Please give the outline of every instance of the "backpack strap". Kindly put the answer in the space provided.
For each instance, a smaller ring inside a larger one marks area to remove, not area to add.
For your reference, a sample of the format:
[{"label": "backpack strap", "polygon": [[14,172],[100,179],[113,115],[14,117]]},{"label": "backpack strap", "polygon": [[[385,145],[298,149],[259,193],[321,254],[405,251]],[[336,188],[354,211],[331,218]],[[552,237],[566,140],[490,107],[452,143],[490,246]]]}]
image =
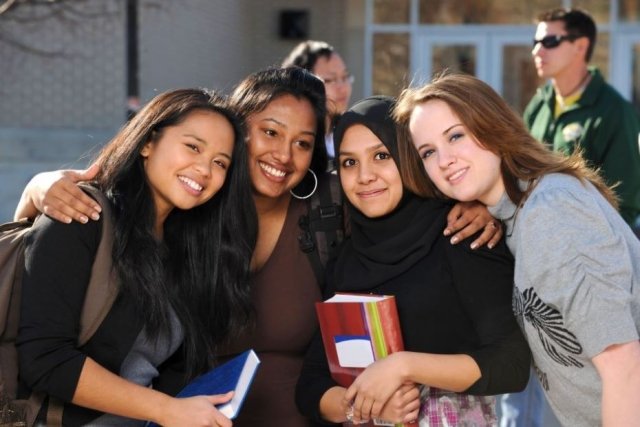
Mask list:
[{"label": "backpack strap", "polygon": [[318,190],[308,201],[308,213],[299,217],[299,225],[301,232],[298,237],[300,249],[307,254],[317,280],[321,285],[324,281],[324,267],[326,263],[335,253],[345,234],[344,209],[342,202],[340,185],[336,175],[328,173],[319,183]]},{"label": "backpack strap", "polygon": [[91,278],[87,290],[82,310],[80,322],[80,331],[78,341],[78,346],[84,346],[102,323],[110,310],[118,294],[119,287],[116,275],[112,264],[113,232],[112,214],[110,208],[110,202],[100,190],[90,186],[82,186],[100,205],[102,209],[102,229],[101,238],[92,267]]},{"label": "backpack strap", "polygon": [[[15,222],[5,223],[0,225],[0,242],[2,242],[2,247],[0,247],[0,258],[2,261],[2,268],[0,268],[0,281],[3,285],[0,288],[0,313],[7,313],[7,315],[0,316],[0,335],[5,340],[10,340],[15,341],[17,333],[19,321],[19,310],[11,310],[13,304],[19,305],[21,286],[5,286],[4,283],[14,284],[15,283],[21,283],[24,267],[24,236],[33,225],[33,221],[25,218]],[[15,395],[15,390],[4,390],[4,384],[0,384],[0,391],[7,393],[10,395]],[[19,268],[5,268],[4,265],[10,262],[15,266],[22,266]],[[15,260],[11,259],[12,256],[15,256]],[[5,245],[5,241],[11,243]]]},{"label": "backpack strap", "polygon": [[[117,278],[112,266],[113,226],[109,200],[100,190],[88,185],[80,186],[99,203],[102,209],[102,228],[101,237],[92,268],[90,281],[86,293],[81,314],[78,347],[85,345],[105,319],[113,304],[118,294],[119,288]],[[64,403],[56,398],[49,396],[46,422],[46,426],[62,426]]]}]

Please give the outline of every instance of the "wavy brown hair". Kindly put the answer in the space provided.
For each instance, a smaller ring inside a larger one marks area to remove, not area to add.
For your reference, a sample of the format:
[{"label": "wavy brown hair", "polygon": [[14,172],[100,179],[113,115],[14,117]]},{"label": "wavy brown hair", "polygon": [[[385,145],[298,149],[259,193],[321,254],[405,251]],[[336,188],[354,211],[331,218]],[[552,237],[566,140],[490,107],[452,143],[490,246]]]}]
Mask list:
[{"label": "wavy brown hair", "polygon": [[[532,189],[534,180],[550,173],[564,173],[593,184],[612,205],[617,208],[617,197],[611,188],[607,186],[596,170],[589,168],[578,152],[568,157],[551,151],[530,135],[522,120],[490,86],[477,78],[466,74],[446,74],[438,76],[430,83],[419,88],[407,88],[401,93],[393,114],[400,128],[399,148],[400,160],[405,167],[401,168],[404,181],[409,189],[422,196],[442,197],[442,193],[437,190],[426,174],[412,142],[408,128],[411,115],[417,105],[433,100],[439,100],[446,103],[480,144],[484,148],[496,154],[501,160],[501,174],[507,194],[516,205],[524,201]],[[521,190],[518,184],[519,179],[530,183],[527,189]]]}]

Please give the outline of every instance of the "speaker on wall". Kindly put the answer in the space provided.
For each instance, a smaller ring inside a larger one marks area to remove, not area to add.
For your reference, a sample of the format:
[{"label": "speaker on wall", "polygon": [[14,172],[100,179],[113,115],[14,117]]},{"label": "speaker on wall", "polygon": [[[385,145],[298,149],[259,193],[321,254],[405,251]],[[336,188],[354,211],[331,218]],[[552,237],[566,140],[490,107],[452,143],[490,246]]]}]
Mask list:
[{"label": "speaker on wall", "polygon": [[306,10],[283,10],[280,12],[279,23],[279,33],[281,38],[286,39],[307,39],[309,32],[309,12]]}]

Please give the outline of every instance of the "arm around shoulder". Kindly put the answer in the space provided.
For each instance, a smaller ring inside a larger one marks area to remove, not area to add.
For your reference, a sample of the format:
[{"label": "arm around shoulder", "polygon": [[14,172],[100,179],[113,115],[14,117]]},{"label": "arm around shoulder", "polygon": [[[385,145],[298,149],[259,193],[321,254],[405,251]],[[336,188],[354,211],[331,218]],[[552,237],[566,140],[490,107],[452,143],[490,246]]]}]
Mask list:
[{"label": "arm around shoulder", "polygon": [[525,387],[529,377],[531,358],[529,347],[517,323],[513,312],[512,303],[514,283],[514,261],[504,242],[500,242],[494,249],[479,248],[473,251],[467,248],[448,246],[448,259],[454,284],[458,290],[464,308],[472,322],[478,338],[478,347],[467,353],[477,364],[482,376],[465,391],[470,394],[487,395],[521,391]]},{"label": "arm around shoulder", "polygon": [[98,166],[94,165],[85,170],[67,170],[39,173],[31,179],[24,190],[14,215],[16,219],[27,217],[32,218],[42,212],[61,222],[70,223],[73,219],[84,224],[90,219],[97,220],[101,211],[100,206],[90,197],[81,190],[76,184],[81,181],[88,181],[94,178],[98,171]]}]

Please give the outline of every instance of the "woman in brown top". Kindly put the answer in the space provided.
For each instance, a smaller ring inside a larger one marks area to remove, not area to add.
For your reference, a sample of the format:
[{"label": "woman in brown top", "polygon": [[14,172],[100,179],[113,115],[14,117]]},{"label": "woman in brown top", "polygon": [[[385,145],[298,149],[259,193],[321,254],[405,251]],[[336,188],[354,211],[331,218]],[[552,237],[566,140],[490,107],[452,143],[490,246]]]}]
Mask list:
[{"label": "woman in brown top", "polygon": [[219,354],[231,356],[248,348],[255,348],[262,362],[240,415],[233,424],[244,426],[308,426],[308,422],[297,410],[294,404],[294,391],[305,351],[317,326],[313,303],[321,299],[321,292],[308,257],[299,249],[298,238],[301,231],[298,224],[299,218],[308,211],[307,201],[301,198],[307,196],[318,185],[326,185],[330,175],[325,173],[327,160],[324,144],[324,124],[325,106],[324,87],[321,81],[300,68],[261,70],[245,78],[231,94],[231,102],[246,126],[249,157],[249,168],[258,218],[259,230],[257,243],[252,259],[253,280],[252,299],[255,310],[255,325],[240,337],[231,337],[230,345]]}]

